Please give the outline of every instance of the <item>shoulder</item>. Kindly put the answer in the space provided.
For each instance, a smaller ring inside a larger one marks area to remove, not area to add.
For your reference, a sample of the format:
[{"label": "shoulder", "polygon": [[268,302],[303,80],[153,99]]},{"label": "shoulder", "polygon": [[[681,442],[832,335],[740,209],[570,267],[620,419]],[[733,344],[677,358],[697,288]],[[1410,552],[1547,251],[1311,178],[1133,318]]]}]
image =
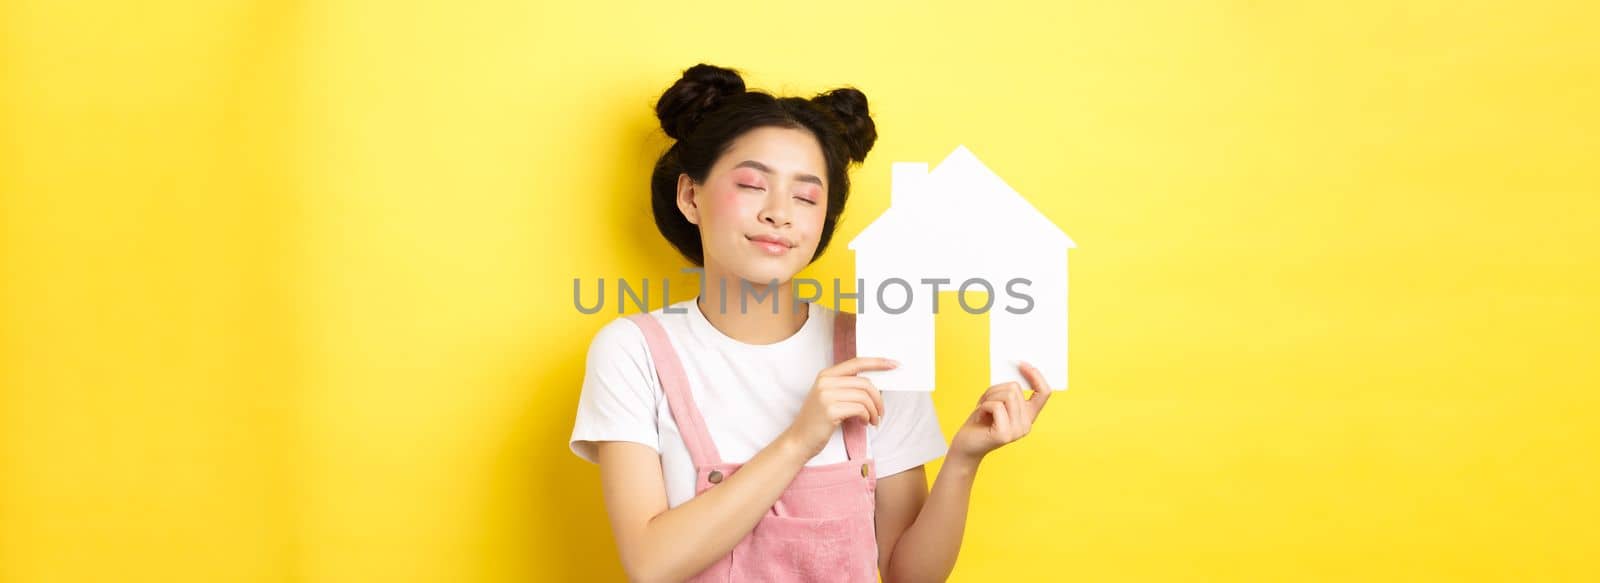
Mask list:
[{"label": "shoulder", "polygon": [[626,366],[641,366],[649,363],[648,344],[643,331],[637,323],[624,316],[620,316],[608,322],[596,331],[590,340],[587,351],[587,362],[590,369],[607,367]]},{"label": "shoulder", "polygon": [[598,347],[607,348],[632,346],[636,345],[641,347],[645,345],[645,338],[642,330],[637,322],[633,321],[627,316],[618,316],[605,324],[597,330],[590,342],[591,349]]},{"label": "shoulder", "polygon": [[659,406],[659,387],[648,353],[643,333],[637,324],[624,317],[619,317],[601,326],[590,340],[584,377],[578,401],[574,428],[569,440],[572,451],[584,459],[593,462],[598,461],[597,441],[631,441],[657,449],[656,416]]},{"label": "shoulder", "polygon": [[832,308],[820,303],[812,302],[815,309],[813,314],[819,318],[825,329],[829,334],[842,331],[837,329],[842,326],[844,332],[854,332],[855,314]]}]

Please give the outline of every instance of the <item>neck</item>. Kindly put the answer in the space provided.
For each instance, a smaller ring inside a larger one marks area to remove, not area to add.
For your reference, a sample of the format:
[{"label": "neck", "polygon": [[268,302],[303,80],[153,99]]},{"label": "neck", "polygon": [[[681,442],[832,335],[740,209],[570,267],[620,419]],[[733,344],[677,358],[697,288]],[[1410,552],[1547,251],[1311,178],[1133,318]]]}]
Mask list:
[{"label": "neck", "polygon": [[809,317],[809,304],[795,300],[791,279],[772,286],[770,281],[762,283],[746,283],[739,277],[725,273],[714,273],[708,266],[697,303],[705,317],[720,332],[732,339],[749,344],[772,344],[792,336],[801,329]]}]

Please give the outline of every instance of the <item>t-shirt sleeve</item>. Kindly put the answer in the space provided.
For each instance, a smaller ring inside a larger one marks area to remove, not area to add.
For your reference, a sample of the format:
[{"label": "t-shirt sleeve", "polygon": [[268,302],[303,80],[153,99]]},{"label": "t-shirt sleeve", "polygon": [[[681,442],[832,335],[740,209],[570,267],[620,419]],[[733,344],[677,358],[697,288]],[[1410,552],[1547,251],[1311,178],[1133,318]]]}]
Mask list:
[{"label": "t-shirt sleeve", "polygon": [[618,318],[599,329],[588,347],[585,371],[569,446],[577,456],[592,463],[597,462],[595,441],[623,441],[640,443],[660,452],[657,422],[659,386],[642,331],[637,324],[624,318]]},{"label": "t-shirt sleeve", "polygon": [[876,430],[872,443],[873,455],[876,459],[877,477],[883,478],[933,461],[946,453],[947,444],[941,430],[931,392],[909,391],[883,391],[882,395],[885,411],[881,424]]}]

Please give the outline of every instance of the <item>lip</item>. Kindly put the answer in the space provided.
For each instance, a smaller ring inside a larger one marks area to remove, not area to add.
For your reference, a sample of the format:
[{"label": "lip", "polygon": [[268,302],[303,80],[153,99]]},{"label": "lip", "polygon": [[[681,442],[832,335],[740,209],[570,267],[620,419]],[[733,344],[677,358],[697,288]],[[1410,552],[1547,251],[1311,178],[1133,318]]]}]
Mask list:
[{"label": "lip", "polygon": [[785,238],[774,235],[756,235],[747,237],[752,243],[765,252],[772,255],[782,255],[786,253],[793,247],[793,243]]}]

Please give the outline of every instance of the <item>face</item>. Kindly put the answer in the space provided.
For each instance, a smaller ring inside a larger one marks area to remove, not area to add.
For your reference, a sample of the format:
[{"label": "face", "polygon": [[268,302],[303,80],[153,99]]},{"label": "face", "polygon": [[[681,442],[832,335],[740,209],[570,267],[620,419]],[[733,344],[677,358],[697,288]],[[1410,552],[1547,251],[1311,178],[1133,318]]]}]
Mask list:
[{"label": "face", "polygon": [[688,220],[699,226],[704,253],[706,277],[728,276],[730,286],[737,285],[736,277],[760,286],[771,281],[786,282],[807,265],[817,249],[825,217],[827,199],[826,166],[820,144],[810,132],[802,129],[763,127],[749,131],[737,138],[710,170],[704,183],[695,183],[686,175],[679,176],[678,205]]}]

